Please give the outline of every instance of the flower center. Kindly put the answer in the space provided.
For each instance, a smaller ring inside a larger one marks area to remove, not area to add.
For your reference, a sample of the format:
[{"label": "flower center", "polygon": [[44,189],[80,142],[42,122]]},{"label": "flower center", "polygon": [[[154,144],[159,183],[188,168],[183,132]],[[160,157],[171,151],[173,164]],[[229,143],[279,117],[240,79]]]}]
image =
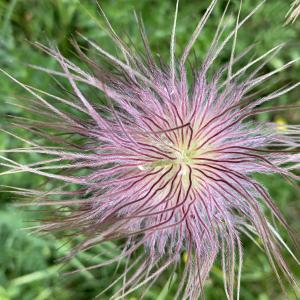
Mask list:
[{"label": "flower center", "polygon": [[196,155],[196,151],[194,151],[191,149],[179,149],[177,153],[176,151],[176,156],[178,164],[182,164],[183,163],[188,165],[191,164],[193,159]]},{"label": "flower center", "polygon": [[182,169],[186,169],[188,165],[192,165],[193,163],[194,158],[196,158],[199,151],[194,147],[188,147],[185,145],[181,145],[177,147],[175,148],[177,149],[173,149],[173,153],[170,158],[162,158],[150,163],[147,163],[138,167],[142,170],[147,170],[155,168],[160,168],[174,166],[174,167],[179,166],[181,165]]}]

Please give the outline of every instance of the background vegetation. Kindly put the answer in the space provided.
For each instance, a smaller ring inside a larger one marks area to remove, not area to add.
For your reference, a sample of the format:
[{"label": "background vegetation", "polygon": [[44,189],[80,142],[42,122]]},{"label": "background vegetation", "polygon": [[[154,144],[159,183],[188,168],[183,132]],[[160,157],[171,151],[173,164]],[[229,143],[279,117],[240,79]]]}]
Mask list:
[{"label": "background vegetation", "polygon": [[[93,250],[79,255],[64,266],[58,259],[68,253],[75,241],[59,240],[50,235],[42,236],[31,234],[21,228],[31,225],[28,221],[38,217],[38,212],[18,208],[13,204],[22,201],[23,196],[12,196],[3,185],[33,188],[43,183],[42,179],[35,176],[21,173],[13,176],[0,177],[1,191],[0,200],[0,300],[52,300],[85,300],[92,299],[112,281],[112,276],[115,272],[115,266],[110,266],[90,272],[84,271],[72,276],[61,276],[64,271],[78,268],[82,269],[84,265],[100,262],[121,252],[117,244],[108,243]],[[95,2],[86,0],[0,0],[0,66],[19,80],[47,91],[54,91],[57,87],[51,78],[26,66],[29,63],[51,68],[56,66],[53,60],[30,44],[36,41],[44,43],[55,42],[64,55],[78,62],[69,40],[71,36],[83,44],[75,32],[79,32],[90,38],[94,39],[106,49],[114,53],[115,49],[102,28],[104,23],[102,18],[98,15]],[[268,0],[263,7],[241,30],[238,37],[237,49],[241,50],[256,42],[255,55],[260,55],[279,43],[287,43],[285,49],[269,62],[261,72],[267,72],[279,67],[289,60],[300,57],[300,21],[296,21],[293,25],[283,26],[285,15],[289,9],[290,1]],[[145,23],[153,51],[167,59],[169,50],[169,40],[175,1],[169,0],[105,0],[100,2],[115,28],[125,40],[131,39],[137,47],[142,47],[138,34],[133,13],[134,9],[141,14]],[[283,296],[279,288],[274,275],[263,252],[247,238],[243,238],[245,257],[242,280],[241,300],[282,300]],[[299,194],[279,177],[258,175],[259,179],[267,185],[271,194],[293,228],[299,232],[300,205]],[[182,0],[180,4],[179,21],[177,33],[177,55],[181,51],[210,0]],[[14,130],[7,115],[24,116],[22,109],[9,104],[12,99],[18,99],[19,103],[26,105],[27,93],[2,74],[0,75],[0,111],[1,127]],[[200,60],[205,54],[227,1],[221,0],[210,19],[205,31],[195,46],[195,54]],[[174,282],[167,282],[167,278],[161,278],[146,295],[147,300],[170,300],[174,294],[181,272],[174,275]],[[206,284],[208,300],[216,300],[225,299],[222,281],[222,272],[216,265],[212,272],[210,280]],[[273,83],[272,88],[299,81],[300,75],[300,66],[297,62],[293,68],[278,75]],[[299,113],[293,111],[282,114],[266,114],[259,117],[263,121],[287,122],[294,124],[300,123]],[[8,149],[21,144],[12,137],[0,131],[0,149]],[[284,104],[299,102],[299,90],[282,97],[277,103]],[[251,0],[244,0],[242,15],[250,12],[259,1]],[[235,23],[234,17],[238,9],[239,1],[232,1],[231,14],[227,14],[227,22]],[[23,162],[29,161],[25,155],[17,155],[16,160]],[[33,139],[30,132],[20,131],[24,138]],[[299,268],[289,259],[294,272],[299,276]],[[110,290],[98,299],[109,299]],[[135,292],[128,299],[133,300],[139,297]],[[228,56],[228,48],[222,56],[224,61]],[[291,299],[297,298],[290,290]],[[104,254],[97,257],[98,252]]]}]

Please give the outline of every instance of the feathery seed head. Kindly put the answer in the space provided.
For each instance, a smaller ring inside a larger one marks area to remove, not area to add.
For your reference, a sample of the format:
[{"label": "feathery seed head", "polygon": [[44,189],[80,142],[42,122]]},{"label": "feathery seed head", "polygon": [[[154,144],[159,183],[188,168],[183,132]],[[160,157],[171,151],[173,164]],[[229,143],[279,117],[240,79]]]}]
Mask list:
[{"label": "feathery seed head", "polygon": [[[258,173],[279,174],[290,181],[298,181],[299,177],[293,171],[299,169],[300,156],[296,152],[299,147],[299,126],[284,124],[284,130],[278,130],[276,123],[258,123],[250,118],[264,112],[284,110],[289,107],[257,108],[262,104],[270,101],[297,87],[300,83],[277,90],[269,95],[259,96],[249,93],[276,73],[289,67],[293,61],[270,73],[258,76],[267,59],[278,51],[282,46],[275,47],[238,70],[234,70],[236,65],[251,49],[236,55],[235,48],[238,30],[260,6],[243,19],[238,14],[236,26],[227,36],[223,37],[226,26],[222,17],[208,53],[201,66],[196,66],[194,71],[187,68],[187,58],[217,1],[213,0],[198,24],[179,61],[174,60],[175,36],[178,2],[171,40],[170,67],[159,65],[152,55],[142,23],[138,20],[147,54],[140,56],[122,41],[108,22],[108,27],[112,38],[124,56],[124,60],[117,59],[93,42],[83,37],[89,45],[99,52],[114,67],[116,72],[108,72],[91,60],[77,47],[82,59],[93,69],[93,73],[84,70],[61,55],[59,51],[39,44],[37,46],[56,59],[61,64],[62,72],[39,68],[48,73],[67,79],[72,90],[72,95],[63,98],[30,87],[15,80],[36,98],[35,106],[29,108],[52,122],[30,121],[29,128],[37,134],[50,138],[58,147],[48,147],[29,140],[30,149],[15,149],[15,152],[32,152],[55,157],[32,164],[23,165],[1,156],[10,168],[9,173],[24,171],[80,186],[76,192],[60,191],[43,193],[35,191],[44,205],[58,204],[75,208],[71,213],[58,220],[53,220],[41,226],[41,230],[77,230],[86,236],[86,240],[78,246],[72,254],[111,239],[127,239],[121,255],[110,262],[116,262],[123,258],[130,261],[141,247],[145,250],[125,268],[123,277],[124,287],[115,293],[115,299],[120,299],[145,284],[150,284],[172,265],[177,266],[184,252],[185,268],[178,286],[177,299],[197,299],[203,292],[203,286],[216,259],[220,256],[224,274],[225,291],[228,299],[233,299],[235,290],[238,298],[242,263],[242,246],[239,235],[244,233],[252,237],[259,237],[278,277],[281,270],[292,283],[293,279],[281,254],[281,248],[287,247],[265,215],[264,209],[268,209],[285,228],[290,229],[265,187],[254,179],[252,175]],[[108,100],[107,106],[97,104],[80,90],[81,83],[104,92]],[[209,75],[216,59],[230,40],[234,40],[231,57],[226,65]],[[64,110],[55,105],[56,100],[85,116],[72,115],[71,110]],[[72,135],[68,140],[49,134],[49,130]],[[51,200],[51,195],[60,193],[65,197],[64,201]],[[75,194],[82,199],[77,200],[71,199]],[[132,268],[140,264],[133,274]],[[193,84],[189,83],[192,72]]]}]

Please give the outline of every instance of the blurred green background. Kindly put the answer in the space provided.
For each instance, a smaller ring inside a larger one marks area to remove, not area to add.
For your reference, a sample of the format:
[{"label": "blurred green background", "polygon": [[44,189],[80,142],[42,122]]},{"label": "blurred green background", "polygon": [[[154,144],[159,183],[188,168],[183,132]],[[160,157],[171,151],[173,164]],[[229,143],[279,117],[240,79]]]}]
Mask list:
[{"label": "blurred green background", "polygon": [[[21,229],[32,224],[28,221],[37,217],[37,212],[17,207],[13,204],[23,200],[21,196],[13,196],[2,186],[0,196],[0,300],[43,300],[47,299],[66,300],[90,300],[112,282],[112,276],[115,272],[115,266],[110,266],[94,271],[84,271],[72,276],[62,276],[63,272],[100,262],[121,252],[117,244],[108,243],[85,253],[79,254],[63,267],[59,259],[70,251],[74,241],[66,243],[67,239],[57,240],[52,235],[43,236],[31,234]],[[101,27],[105,24],[97,12],[95,1],[83,0],[0,0],[0,67],[23,82],[53,93],[56,86],[51,78],[26,66],[29,63],[51,68],[56,66],[52,59],[34,47],[29,43],[37,41],[44,43],[55,42],[66,57],[78,62],[69,41],[72,36],[82,44],[76,33],[78,31],[89,38],[94,39],[103,47],[113,53],[117,51]],[[243,27],[238,36],[237,50],[240,51],[256,41],[255,55],[259,56],[276,45],[283,42],[287,43],[285,49],[269,62],[261,72],[270,72],[288,61],[300,57],[300,19],[291,25],[283,26],[290,5],[289,1],[269,0],[249,22]],[[142,15],[153,51],[168,60],[170,33],[175,4],[173,0],[112,0],[110,1],[99,1],[115,28],[126,41],[129,36],[136,46],[142,48],[142,43],[139,38],[133,12],[135,10]],[[241,299],[250,300],[281,300],[283,297],[267,259],[261,250],[246,238],[243,238],[245,256],[243,269]],[[271,194],[292,227],[299,232],[300,205],[299,194],[279,177],[256,175],[268,187]],[[179,55],[200,17],[204,12],[210,0],[181,0],[177,32],[177,55]],[[26,92],[5,76],[0,74],[0,118],[2,127],[12,129],[9,122],[8,115],[22,116],[26,115],[22,110],[9,104],[14,98],[26,106]],[[204,32],[194,48],[196,56],[201,59],[208,48],[226,2],[221,0],[209,21]],[[175,281],[170,284],[167,277],[160,279],[147,294],[145,300],[168,300],[173,298],[181,275],[179,270],[175,275]],[[222,271],[215,265],[206,286],[208,300],[220,300],[225,299],[222,280]],[[14,185],[25,188],[33,188],[44,182],[42,178],[20,173],[13,176],[0,177],[0,185]],[[292,68],[277,75],[272,82],[272,90],[283,85],[300,81],[300,65],[296,62]],[[275,121],[299,124],[300,119],[299,112],[292,111],[283,113],[266,114],[259,116],[261,121]],[[0,131],[0,149],[6,149],[21,145],[14,138]],[[277,100],[276,104],[299,103],[299,89]],[[239,1],[232,1],[230,12],[227,17],[227,22],[234,24],[234,16],[238,10]],[[259,1],[251,0],[244,0],[242,15],[250,12]],[[293,270],[299,278],[299,267],[287,256]],[[23,162],[29,161],[27,155],[18,155],[13,158]],[[98,299],[108,299],[113,294],[111,289]],[[30,132],[18,132],[29,140],[34,138]],[[139,299],[138,293],[134,293],[126,299],[131,300]],[[230,54],[230,47],[223,52],[224,61]],[[296,295],[289,290],[290,299],[296,299]],[[102,256],[96,255],[104,251]]]}]

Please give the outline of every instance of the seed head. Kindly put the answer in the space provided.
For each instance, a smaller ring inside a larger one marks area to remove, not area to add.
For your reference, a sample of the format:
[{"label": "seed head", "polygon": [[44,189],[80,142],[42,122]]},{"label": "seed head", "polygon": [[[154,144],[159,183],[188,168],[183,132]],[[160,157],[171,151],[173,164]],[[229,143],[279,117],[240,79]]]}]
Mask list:
[{"label": "seed head", "polygon": [[[125,240],[122,255],[101,265],[127,260],[127,266],[120,278],[124,283],[122,288],[114,294],[114,299],[121,299],[144,284],[149,286],[172,266],[178,267],[184,252],[184,269],[175,299],[197,299],[201,293],[204,298],[204,284],[219,255],[224,274],[225,292],[228,299],[238,298],[242,263],[242,247],[240,235],[244,233],[261,241],[277,277],[282,285],[281,272],[291,282],[295,281],[281,254],[281,248],[285,247],[290,251],[266,216],[266,209],[289,232],[289,227],[264,186],[253,178],[255,173],[278,174],[292,183],[300,179],[293,171],[299,170],[299,126],[266,122],[260,123],[254,119],[258,114],[298,107],[278,106],[260,107],[265,103],[275,99],[297,87],[298,83],[261,96],[250,92],[263,85],[270,77],[292,65],[293,61],[287,63],[279,69],[263,75],[257,75],[268,62],[283,46],[278,46],[234,71],[237,64],[251,52],[250,48],[236,55],[235,51],[238,29],[256,12],[260,5],[243,19],[238,14],[235,28],[224,37],[225,28],[224,13],[205,59],[200,66],[188,67],[187,59],[217,1],[213,0],[177,61],[175,54],[175,37],[178,3],[171,38],[170,63],[165,64],[156,60],[150,49],[142,22],[137,18],[145,48],[144,54],[140,55],[123,42],[108,22],[110,35],[125,58],[114,57],[92,41],[82,37],[93,48],[113,67],[113,71],[108,71],[85,55],[79,46],[75,45],[82,59],[93,71],[86,71],[61,55],[59,50],[36,44],[60,63],[62,72],[36,67],[47,73],[66,79],[72,91],[63,98],[25,85],[14,79],[35,97],[34,104],[28,108],[37,114],[37,119],[19,125],[51,140],[52,146],[39,145],[37,141],[27,141],[31,147],[24,149],[15,149],[10,152],[37,153],[48,156],[44,160],[25,165],[1,156],[10,170],[5,173],[30,172],[64,183],[59,190],[42,192],[25,191],[39,197],[42,205],[63,205],[71,209],[61,217],[52,219],[41,226],[41,230],[68,231],[75,230],[87,238],[73,250],[71,255],[109,240]],[[231,55],[226,64],[216,70],[216,59],[231,40],[233,40]],[[87,95],[87,87],[104,95],[107,99],[105,105]],[[62,194],[65,200],[51,200],[52,195]],[[72,184],[79,186],[75,192],[66,188]]]}]

